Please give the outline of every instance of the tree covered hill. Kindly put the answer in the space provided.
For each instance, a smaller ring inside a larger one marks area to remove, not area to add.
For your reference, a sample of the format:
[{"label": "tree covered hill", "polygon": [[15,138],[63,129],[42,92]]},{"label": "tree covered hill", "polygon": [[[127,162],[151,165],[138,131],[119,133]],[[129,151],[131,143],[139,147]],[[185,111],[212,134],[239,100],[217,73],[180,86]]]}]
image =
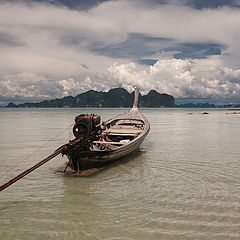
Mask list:
[{"label": "tree covered hill", "polygon": [[[91,90],[80,94],[75,97],[70,96],[59,99],[46,100],[41,102],[35,103],[28,103],[28,102],[21,104],[17,105],[13,103],[8,103],[7,107],[32,108],[62,108],[85,107],[132,107],[134,99],[134,92],[130,93],[126,90],[122,88],[115,88],[105,92]],[[166,94],[161,94],[154,90],[152,90],[146,95],[139,95],[139,107],[151,107],[155,108],[162,107],[175,107],[175,100],[173,96]]]}]

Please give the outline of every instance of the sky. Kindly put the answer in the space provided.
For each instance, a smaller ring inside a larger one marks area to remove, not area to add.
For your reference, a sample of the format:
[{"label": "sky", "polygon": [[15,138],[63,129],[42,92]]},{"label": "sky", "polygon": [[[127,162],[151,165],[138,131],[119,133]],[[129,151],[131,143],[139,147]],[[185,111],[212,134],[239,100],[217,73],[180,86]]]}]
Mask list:
[{"label": "sky", "polygon": [[39,101],[67,96],[74,96],[88,90],[107,91],[112,88],[122,87],[132,93],[134,87],[139,87],[142,94],[146,94],[152,89],[159,92],[173,95],[177,103],[192,102],[209,102],[217,104],[229,104],[240,103],[240,0],[108,0],[40,0],[36,1],[28,0],[0,0],[0,106],[6,105],[10,102],[18,103]]}]

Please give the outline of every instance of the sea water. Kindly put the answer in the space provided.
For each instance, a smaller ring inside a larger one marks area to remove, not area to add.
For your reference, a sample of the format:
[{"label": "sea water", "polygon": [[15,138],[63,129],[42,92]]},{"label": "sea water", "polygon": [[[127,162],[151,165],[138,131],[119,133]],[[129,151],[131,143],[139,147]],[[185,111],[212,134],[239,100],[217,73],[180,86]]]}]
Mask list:
[{"label": "sea water", "polygon": [[[234,114],[226,109],[141,109],[142,113],[149,119],[151,126],[151,131],[137,152],[89,177],[68,177],[56,172],[56,169],[67,161],[66,157],[59,156],[39,168],[0,193],[0,239],[9,240],[21,239],[26,240],[59,239],[78,240],[105,239],[109,240],[124,239],[149,239],[170,239],[174,240],[181,239],[217,240],[240,239],[240,115]],[[58,147],[72,139],[71,125],[76,115],[83,113],[99,113],[104,121],[128,109],[0,109],[0,185],[52,153]]]}]

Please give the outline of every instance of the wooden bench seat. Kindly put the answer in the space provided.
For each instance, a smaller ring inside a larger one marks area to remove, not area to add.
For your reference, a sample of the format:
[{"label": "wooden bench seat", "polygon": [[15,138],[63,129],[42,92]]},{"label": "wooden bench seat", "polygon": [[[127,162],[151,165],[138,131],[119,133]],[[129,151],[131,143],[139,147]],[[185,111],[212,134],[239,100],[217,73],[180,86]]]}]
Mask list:
[{"label": "wooden bench seat", "polygon": [[122,145],[126,144],[127,143],[115,142],[110,141],[112,142],[102,141],[93,141],[94,144],[109,144]]},{"label": "wooden bench seat", "polygon": [[105,131],[102,133],[113,134],[122,134],[126,135],[131,134],[129,135],[135,134],[139,134],[143,131],[139,129],[135,129],[119,128],[112,128],[110,129],[103,130]]}]

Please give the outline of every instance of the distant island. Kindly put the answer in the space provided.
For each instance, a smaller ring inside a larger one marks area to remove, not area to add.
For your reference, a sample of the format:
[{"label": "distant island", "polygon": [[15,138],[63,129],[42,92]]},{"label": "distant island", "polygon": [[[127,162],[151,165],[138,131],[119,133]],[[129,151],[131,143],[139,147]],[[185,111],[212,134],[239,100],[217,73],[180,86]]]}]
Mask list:
[{"label": "distant island", "polygon": [[220,105],[216,105],[212,103],[185,103],[183,104],[179,104],[178,107],[183,108],[240,108],[240,104],[230,104]]},{"label": "distant island", "polygon": [[[12,108],[75,108],[79,107],[83,108],[88,107],[95,107],[99,108],[106,107],[132,107],[134,99],[134,92],[130,93],[126,90],[122,88],[114,88],[107,92],[97,91],[91,90],[80,94],[75,97],[69,96],[63,98],[57,99],[47,100],[36,103],[31,103],[27,102],[22,104],[17,105],[11,102],[5,107]],[[152,90],[146,95],[139,95],[139,107],[148,107],[152,108],[169,107],[176,107],[174,97],[165,93],[161,94],[154,90]]]}]

